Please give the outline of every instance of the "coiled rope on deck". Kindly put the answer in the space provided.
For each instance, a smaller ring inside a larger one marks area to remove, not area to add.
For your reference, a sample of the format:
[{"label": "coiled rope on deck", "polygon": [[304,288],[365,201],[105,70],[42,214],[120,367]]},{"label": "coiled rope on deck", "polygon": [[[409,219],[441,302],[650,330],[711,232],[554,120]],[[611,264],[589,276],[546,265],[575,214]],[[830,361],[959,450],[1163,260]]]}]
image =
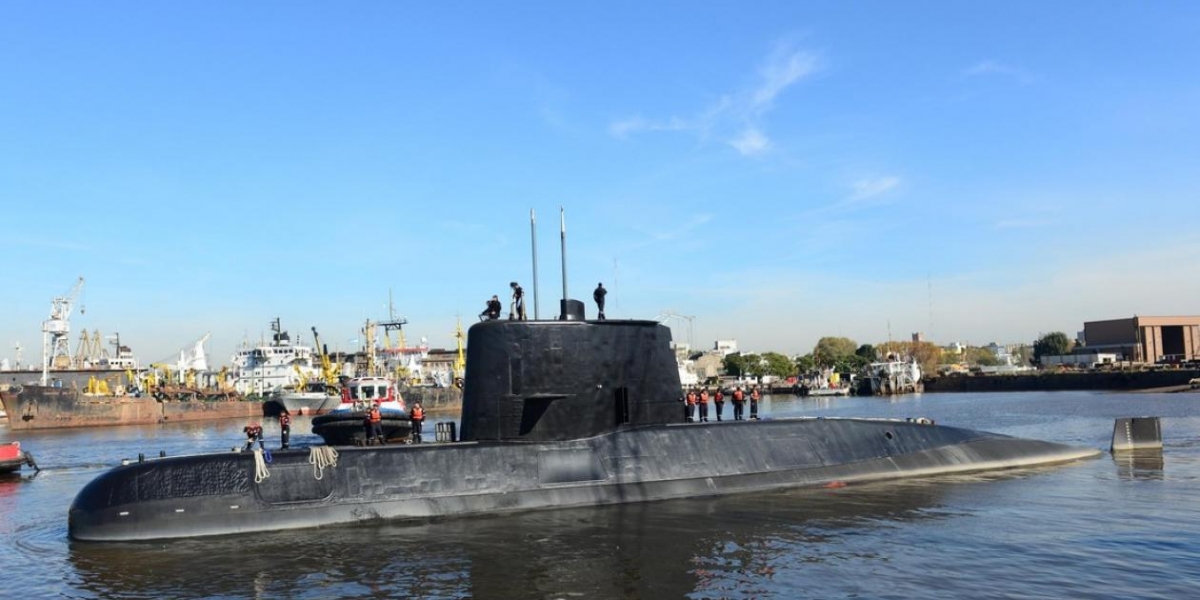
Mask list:
[{"label": "coiled rope on deck", "polygon": [[323,470],[327,467],[337,467],[338,452],[332,446],[316,446],[310,448],[310,454],[309,461],[314,467],[314,475],[315,479],[319,480],[323,478]]},{"label": "coiled rope on deck", "polygon": [[271,476],[266,465],[266,460],[264,457],[264,452],[262,448],[254,449],[255,471],[255,482],[260,483]]}]

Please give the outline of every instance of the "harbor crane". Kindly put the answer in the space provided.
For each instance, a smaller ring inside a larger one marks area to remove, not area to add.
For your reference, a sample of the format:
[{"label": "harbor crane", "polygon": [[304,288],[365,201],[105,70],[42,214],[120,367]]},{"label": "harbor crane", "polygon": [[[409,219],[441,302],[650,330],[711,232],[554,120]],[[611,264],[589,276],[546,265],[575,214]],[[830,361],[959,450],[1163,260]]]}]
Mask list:
[{"label": "harbor crane", "polygon": [[67,294],[53,298],[49,317],[43,324],[43,352],[41,385],[48,385],[49,373],[52,366],[56,368],[68,368],[71,363],[69,344],[70,324],[69,319],[75,304],[78,300],[84,286],[84,279],[81,275],[75,284]]},{"label": "harbor crane", "polygon": [[687,338],[689,349],[694,349],[693,340],[693,323],[696,317],[684,315],[678,313],[671,310],[664,310],[653,319],[656,321],[670,327],[669,321],[673,320],[686,322],[688,327],[687,334]]}]

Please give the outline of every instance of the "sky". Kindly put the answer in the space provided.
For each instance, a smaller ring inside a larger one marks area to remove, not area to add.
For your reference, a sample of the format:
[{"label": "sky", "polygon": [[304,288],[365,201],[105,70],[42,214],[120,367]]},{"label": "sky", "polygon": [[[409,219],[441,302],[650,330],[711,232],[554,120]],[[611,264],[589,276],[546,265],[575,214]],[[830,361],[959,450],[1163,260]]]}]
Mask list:
[{"label": "sky", "polygon": [[607,286],[609,318],[667,319],[677,340],[708,348],[717,339],[736,339],[743,350],[806,353],[826,334],[872,344],[921,332],[935,343],[1021,343],[1053,330],[1073,335],[1089,320],[1200,313],[1200,9],[1195,2],[436,2],[61,2],[0,3],[0,358],[40,362],[41,328],[52,300],[86,278],[71,324],[73,349],[81,329],[119,336],[144,363],[168,359],[206,333],[212,362],[223,365],[239,344],[261,340],[275,318],[304,342],[315,325],[330,349],[356,349],[366,319],[407,318],[407,341],[452,348],[457,318],[469,327],[493,293],[506,300],[513,279],[525,286],[534,313],[530,210],[537,212],[538,316],[553,317],[563,290],[559,219],[565,213],[568,294],[588,303],[597,281]]}]

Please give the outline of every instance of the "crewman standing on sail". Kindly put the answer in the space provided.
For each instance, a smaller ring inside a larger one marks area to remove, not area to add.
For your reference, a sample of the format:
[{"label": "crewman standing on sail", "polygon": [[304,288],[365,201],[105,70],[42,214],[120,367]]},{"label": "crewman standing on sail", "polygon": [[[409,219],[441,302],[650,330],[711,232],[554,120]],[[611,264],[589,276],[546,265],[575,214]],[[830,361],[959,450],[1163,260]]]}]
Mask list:
[{"label": "crewman standing on sail", "polygon": [[686,422],[690,423],[694,421],[695,409],[697,401],[697,396],[694,390],[689,388],[686,397]]},{"label": "crewman standing on sail", "polygon": [[761,395],[757,385],[754,385],[750,394],[750,419],[755,420],[759,420],[758,411],[758,406]]},{"label": "crewman standing on sail", "polygon": [[510,311],[509,320],[526,320],[526,315],[523,290],[515,280],[509,284],[512,290],[512,300],[510,306]]},{"label": "crewman standing on sail", "polygon": [[714,393],[714,401],[716,417],[716,421],[722,421],[722,416],[724,403],[724,395],[720,387],[717,387]]},{"label": "crewman standing on sail", "polygon": [[709,394],[707,388],[703,388],[698,396],[699,408],[700,422],[708,422],[708,414]]},{"label": "crewman standing on sail", "polygon": [[602,282],[600,282],[595,290],[593,294],[594,301],[596,302],[598,309],[598,320],[606,320],[605,309],[605,298],[607,291],[603,286]]}]

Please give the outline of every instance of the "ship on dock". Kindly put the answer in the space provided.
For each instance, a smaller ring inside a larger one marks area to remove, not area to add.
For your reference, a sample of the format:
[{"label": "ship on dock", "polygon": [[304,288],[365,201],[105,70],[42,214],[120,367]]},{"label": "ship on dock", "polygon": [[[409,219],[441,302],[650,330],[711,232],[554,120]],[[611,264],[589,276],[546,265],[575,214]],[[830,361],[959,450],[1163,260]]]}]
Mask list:
[{"label": "ship on dock", "polygon": [[208,338],[207,334],[183,350],[173,364],[155,363],[143,368],[128,346],[121,344],[119,336],[114,336],[115,354],[110,356],[103,349],[98,331],[88,337],[86,330],[74,355],[69,352],[70,316],[84,284],[81,277],[70,292],[52,300],[49,318],[43,322],[43,351],[40,371],[20,370],[9,373],[0,392],[0,403],[7,414],[10,428],[15,430],[161,423],[255,416],[260,413],[257,405],[241,401],[237,394],[222,385],[221,378],[208,369],[204,346]]}]

